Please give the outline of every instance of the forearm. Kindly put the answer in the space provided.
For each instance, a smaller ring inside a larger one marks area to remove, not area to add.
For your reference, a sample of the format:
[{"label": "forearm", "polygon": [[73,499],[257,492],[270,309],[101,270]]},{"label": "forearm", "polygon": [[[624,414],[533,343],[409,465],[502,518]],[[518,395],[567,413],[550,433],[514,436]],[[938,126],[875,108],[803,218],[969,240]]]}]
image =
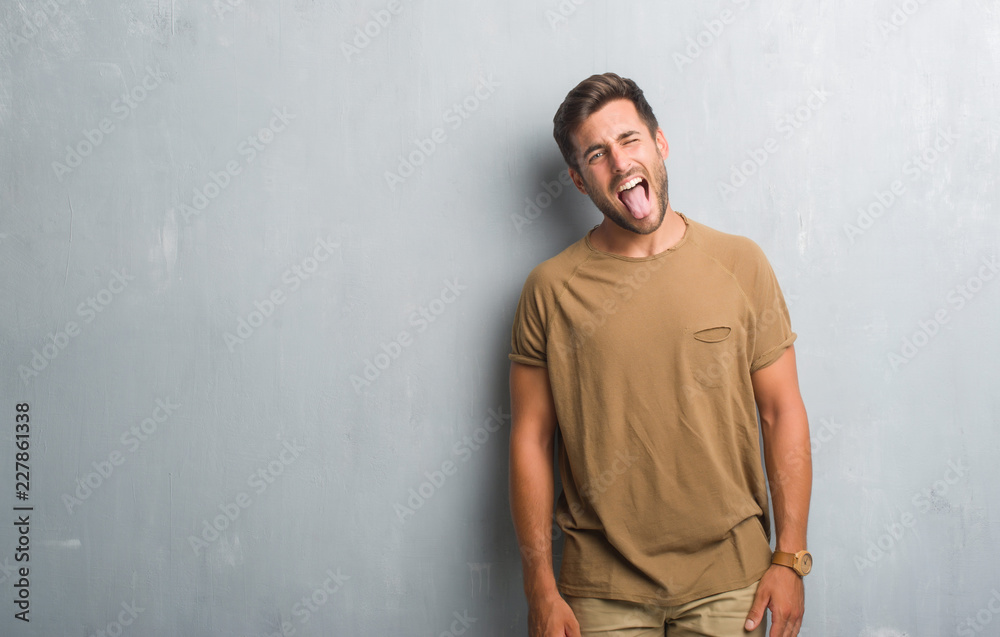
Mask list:
[{"label": "forearm", "polygon": [[765,448],[764,452],[772,500],[777,551],[796,552],[806,548],[807,525],[811,491],[812,477],[811,453],[808,421],[804,405],[799,399],[772,414],[760,414]]},{"label": "forearm", "polygon": [[512,431],[510,446],[510,499],[512,515],[519,546],[524,576],[524,587],[529,603],[534,599],[557,592],[552,560],[552,513],[554,494],[552,443],[541,444],[536,440],[518,435],[516,427]]}]

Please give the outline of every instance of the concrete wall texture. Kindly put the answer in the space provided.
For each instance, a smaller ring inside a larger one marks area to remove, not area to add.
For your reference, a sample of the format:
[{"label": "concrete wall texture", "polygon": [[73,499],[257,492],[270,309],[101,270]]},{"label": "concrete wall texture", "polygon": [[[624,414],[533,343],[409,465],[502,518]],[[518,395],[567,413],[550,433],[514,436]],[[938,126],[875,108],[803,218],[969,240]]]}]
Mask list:
[{"label": "concrete wall texture", "polygon": [[23,0],[0,8],[0,305],[2,514],[0,521],[0,632],[4,635],[525,635],[526,608],[507,494],[509,333],[525,274],[600,222],[600,214],[568,181],[551,135],[551,116],[568,89],[592,73],[610,70],[638,80],[662,122],[671,150],[667,163],[674,208],[717,229],[752,237],[767,253],[790,303],[803,396],[812,426],[815,479],[809,536],[816,568],[806,581],[805,636],[1000,635],[1000,479],[997,382],[1000,377],[1000,222],[997,217],[1000,119],[1000,9],[994,1],[882,0],[866,3],[713,0],[698,3],[559,0],[493,2],[245,0]]}]

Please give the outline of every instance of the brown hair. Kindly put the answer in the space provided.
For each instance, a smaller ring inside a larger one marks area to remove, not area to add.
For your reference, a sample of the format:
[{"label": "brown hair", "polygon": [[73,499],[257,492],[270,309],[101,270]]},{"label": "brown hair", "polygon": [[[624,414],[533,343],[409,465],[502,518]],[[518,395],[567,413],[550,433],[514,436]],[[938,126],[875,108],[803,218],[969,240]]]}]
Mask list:
[{"label": "brown hair", "polygon": [[612,100],[626,99],[632,102],[641,118],[647,126],[651,135],[655,135],[658,125],[656,118],[642,91],[633,80],[621,77],[613,73],[605,73],[598,75],[593,75],[580,83],[569,92],[557,111],[553,119],[554,127],[553,136],[567,164],[579,172],[575,146],[572,136],[580,125],[591,115]]}]

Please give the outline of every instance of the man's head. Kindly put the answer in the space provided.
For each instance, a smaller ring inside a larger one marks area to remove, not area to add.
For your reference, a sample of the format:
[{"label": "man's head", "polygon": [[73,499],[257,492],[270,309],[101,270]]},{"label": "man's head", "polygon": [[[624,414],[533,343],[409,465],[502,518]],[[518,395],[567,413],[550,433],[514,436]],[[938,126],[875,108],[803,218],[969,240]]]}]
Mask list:
[{"label": "man's head", "polygon": [[598,75],[593,75],[580,83],[569,92],[554,116],[554,138],[568,166],[579,172],[580,168],[578,151],[573,136],[577,129],[587,118],[609,102],[620,99],[630,100],[651,136],[654,136],[659,126],[651,107],[645,99],[643,92],[633,80],[621,77],[613,73],[605,73]]},{"label": "man's head", "polygon": [[554,136],[570,169],[570,174],[578,189],[587,195],[607,218],[625,230],[639,234],[653,234],[661,225],[669,206],[667,177],[664,162],[668,149],[665,138],[642,92],[634,82],[611,73],[592,76],[570,91],[554,117]]}]

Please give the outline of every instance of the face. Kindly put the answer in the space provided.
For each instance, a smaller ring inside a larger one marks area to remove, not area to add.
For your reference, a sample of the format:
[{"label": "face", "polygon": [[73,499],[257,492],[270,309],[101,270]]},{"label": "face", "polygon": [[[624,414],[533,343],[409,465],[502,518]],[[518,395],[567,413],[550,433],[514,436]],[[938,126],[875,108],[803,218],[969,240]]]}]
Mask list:
[{"label": "face", "polygon": [[588,195],[602,213],[623,229],[640,234],[650,234],[659,228],[663,221],[668,204],[668,182],[664,162],[668,149],[662,130],[658,129],[652,136],[630,100],[615,100],[608,103],[585,120],[574,135],[580,171],[570,168],[570,173],[579,190]]}]

